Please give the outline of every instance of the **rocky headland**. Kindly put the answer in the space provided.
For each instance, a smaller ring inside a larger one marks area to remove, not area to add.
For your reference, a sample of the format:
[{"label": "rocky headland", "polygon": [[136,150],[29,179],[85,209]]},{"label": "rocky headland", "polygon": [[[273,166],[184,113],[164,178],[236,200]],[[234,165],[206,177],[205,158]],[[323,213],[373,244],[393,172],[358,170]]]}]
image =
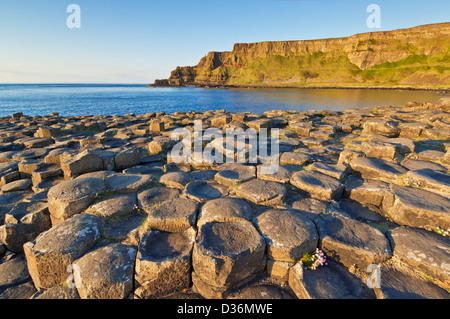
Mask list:
[{"label": "rocky headland", "polygon": [[[384,106],[339,112],[327,111],[273,111],[257,114],[219,111],[134,114],[118,116],[60,116],[56,114],[32,117],[18,113],[0,119],[0,254],[0,298],[66,299],[85,298],[119,299],[132,298],[244,298],[248,299],[343,298],[391,299],[410,298],[448,299],[450,286],[450,174],[450,100],[444,99],[437,104],[411,102],[401,107]],[[279,128],[280,168],[272,174],[263,173],[264,162],[243,164],[173,163],[169,152],[175,143],[170,138],[172,130],[182,127],[192,130],[194,120],[202,120],[203,128],[215,127],[221,130],[232,128]]]},{"label": "rocky headland", "polygon": [[156,81],[152,86],[238,87],[296,87],[373,88],[434,89],[450,89],[450,59],[448,49],[450,45],[450,23],[439,23],[398,30],[357,34],[349,37],[298,41],[270,41],[255,43],[236,43],[230,52],[210,52],[195,66],[178,67],[171,72],[169,79]]}]

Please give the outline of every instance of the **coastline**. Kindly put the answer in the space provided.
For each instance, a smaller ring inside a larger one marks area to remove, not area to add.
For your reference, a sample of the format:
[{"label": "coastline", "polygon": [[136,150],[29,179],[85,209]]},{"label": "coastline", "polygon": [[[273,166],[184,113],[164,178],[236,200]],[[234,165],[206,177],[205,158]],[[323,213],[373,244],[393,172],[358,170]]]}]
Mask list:
[{"label": "coastline", "polygon": [[[450,167],[450,98],[444,98],[438,103],[408,103],[402,106],[384,106],[342,111],[267,111],[262,114],[234,113],[223,110],[95,116],[61,116],[57,113],[33,117],[18,113],[0,118],[0,206],[3,212],[0,230],[0,257],[4,257],[3,268],[27,279],[9,283],[5,290],[0,290],[0,299],[12,295],[25,299],[50,298],[56,293],[71,299],[128,299],[187,298],[200,299],[257,298],[263,294],[278,299],[330,298],[393,299],[418,296],[429,299],[447,299],[450,291],[449,256],[445,251],[450,245],[447,239],[450,229],[449,171]],[[260,152],[256,162],[237,162],[236,158],[254,147],[249,137],[244,151],[226,147],[227,162],[209,162],[211,147],[218,147],[217,139],[228,129],[254,131],[261,137],[268,128],[281,134],[270,150],[278,149],[278,170],[265,171],[272,164]],[[176,161],[179,139],[172,139],[173,133],[180,128],[189,136],[206,136],[200,145],[204,153],[199,162],[189,157]],[[382,267],[384,276],[377,289],[371,289],[365,270],[370,266]],[[81,279],[75,288],[67,268],[72,265]],[[429,257],[419,263],[411,250]],[[320,263],[311,265],[309,256],[316,256]],[[214,132],[214,141],[209,140],[206,132]],[[196,120],[203,123],[196,132]],[[218,259],[225,266],[216,268]],[[316,289],[325,286],[333,289]]]},{"label": "coastline", "polygon": [[200,85],[183,85],[179,86],[173,85],[164,85],[146,84],[150,88],[157,88],[172,87],[176,88],[189,87],[199,88],[222,89],[328,89],[351,90],[382,90],[405,91],[431,91],[440,92],[446,94],[450,94],[450,88],[429,88],[407,87],[370,87],[364,86],[358,87],[328,86],[278,86],[260,85],[262,86],[254,85]]}]

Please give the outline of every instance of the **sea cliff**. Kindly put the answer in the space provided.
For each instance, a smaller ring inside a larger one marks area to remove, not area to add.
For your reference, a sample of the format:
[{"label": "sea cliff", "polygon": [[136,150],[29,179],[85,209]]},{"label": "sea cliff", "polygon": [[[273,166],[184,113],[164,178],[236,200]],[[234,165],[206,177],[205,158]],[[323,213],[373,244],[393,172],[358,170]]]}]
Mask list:
[{"label": "sea cliff", "polygon": [[236,43],[231,52],[210,52],[195,66],[178,67],[171,72],[169,79],[156,81],[152,86],[248,87],[307,87],[390,88],[450,89],[450,23],[440,23],[399,30],[358,34],[348,37],[314,40],[292,41],[273,41],[253,43]]}]

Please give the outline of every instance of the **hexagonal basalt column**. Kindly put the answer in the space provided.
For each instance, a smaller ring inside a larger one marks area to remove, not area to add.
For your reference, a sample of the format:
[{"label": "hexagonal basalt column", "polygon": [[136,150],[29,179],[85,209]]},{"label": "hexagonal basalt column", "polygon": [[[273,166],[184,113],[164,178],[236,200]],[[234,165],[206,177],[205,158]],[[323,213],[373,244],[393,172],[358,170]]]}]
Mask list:
[{"label": "hexagonal basalt column", "polygon": [[246,220],[222,223],[205,223],[200,229],[194,246],[193,255],[193,265],[194,271],[192,275],[195,288],[206,298],[214,298],[221,297],[230,289],[243,285],[262,273],[266,265],[265,248],[265,241],[252,224]]}]

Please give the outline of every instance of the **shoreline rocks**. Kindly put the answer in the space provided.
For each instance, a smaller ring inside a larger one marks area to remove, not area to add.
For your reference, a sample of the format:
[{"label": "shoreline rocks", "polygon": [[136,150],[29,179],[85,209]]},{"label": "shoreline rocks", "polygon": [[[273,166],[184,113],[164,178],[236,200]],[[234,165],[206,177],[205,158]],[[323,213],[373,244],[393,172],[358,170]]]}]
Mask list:
[{"label": "shoreline rocks", "polygon": [[[450,298],[450,241],[449,237],[450,221],[450,104],[444,101],[440,104],[410,103],[402,107],[385,106],[340,112],[318,111],[274,111],[261,114],[232,114],[224,110],[113,116],[29,117],[22,114],[0,119],[0,298],[112,298],[259,298],[269,295],[275,298],[397,298],[403,296],[425,298]],[[240,153],[220,152],[223,140],[206,141],[201,148],[209,151],[207,161],[175,163],[170,153],[177,141],[171,140],[171,133],[179,127],[192,134],[195,120],[202,120],[202,129],[225,133],[227,129],[280,130],[278,171],[271,171],[264,143],[265,154],[258,154],[256,162],[210,163],[210,158],[236,159],[253,151],[249,141],[238,141]],[[328,264],[313,270],[307,267],[307,259],[317,248],[326,254]],[[367,278],[375,266],[381,269],[380,286],[369,290]]]}]

